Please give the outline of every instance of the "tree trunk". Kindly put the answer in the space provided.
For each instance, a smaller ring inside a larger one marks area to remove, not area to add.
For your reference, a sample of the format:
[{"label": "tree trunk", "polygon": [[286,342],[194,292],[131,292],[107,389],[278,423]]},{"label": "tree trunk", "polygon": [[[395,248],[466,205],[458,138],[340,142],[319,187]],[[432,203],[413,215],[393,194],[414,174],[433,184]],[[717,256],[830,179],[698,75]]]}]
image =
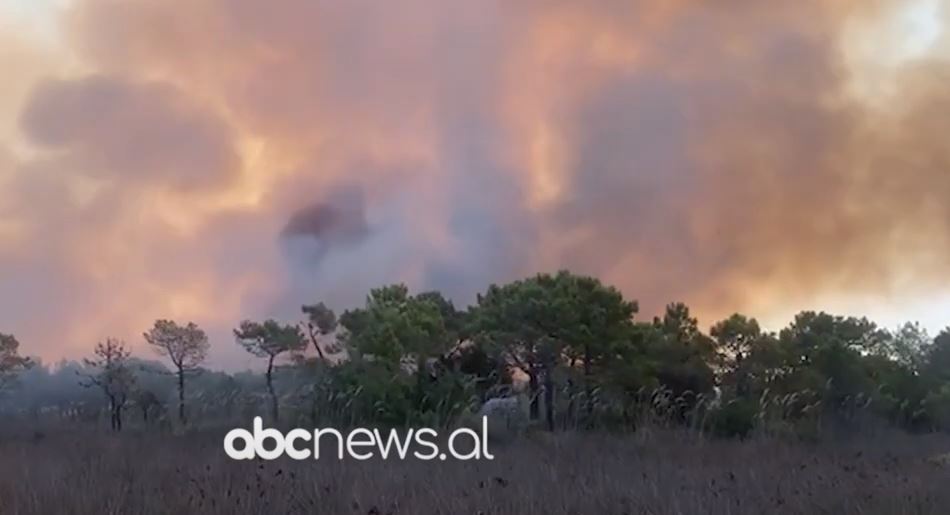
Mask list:
[{"label": "tree trunk", "polygon": [[182,367],[178,367],[178,385],[179,403],[178,407],[179,415],[179,420],[183,427],[187,424],[185,409],[185,402],[184,379],[184,371]]},{"label": "tree trunk", "polygon": [[592,355],[589,342],[584,347],[583,371],[585,379],[585,400],[586,424],[589,428],[592,422],[593,414],[592,389],[591,384],[592,369],[591,365]]},{"label": "tree trunk", "polygon": [[416,407],[420,412],[425,410],[423,405],[425,398],[428,375],[426,360],[421,354],[416,357],[416,397],[415,401]]},{"label": "tree trunk", "polygon": [[529,391],[530,397],[529,414],[531,420],[537,420],[539,417],[539,394],[540,387],[537,375],[537,371],[533,368],[531,368],[528,373],[529,377]]},{"label": "tree trunk", "polygon": [[740,397],[746,396],[748,392],[748,383],[746,369],[743,363],[744,357],[742,352],[738,352],[736,358],[736,374],[737,378],[736,385],[736,395]]},{"label": "tree trunk", "polygon": [[576,395],[575,385],[572,378],[567,378],[567,390],[570,394],[569,401],[562,428],[566,430],[577,427],[578,417],[576,401]]},{"label": "tree trunk", "polygon": [[266,374],[266,382],[271,401],[271,413],[272,419],[275,424],[278,422],[279,412],[278,400],[273,385],[273,367],[275,356],[271,355],[268,362],[268,366]]},{"label": "tree trunk", "polygon": [[554,425],[554,408],[553,404],[554,400],[554,392],[552,376],[552,367],[548,366],[545,370],[544,375],[545,416],[549,431],[553,432],[555,428]]},{"label": "tree trunk", "polygon": [[313,324],[308,324],[308,330],[310,338],[318,354],[320,360],[325,362],[326,360],[325,356],[322,349],[319,344],[316,334],[314,330]]},{"label": "tree trunk", "polygon": [[110,397],[109,407],[110,415],[110,424],[112,431],[116,432],[120,432],[122,428],[121,419],[121,406],[115,398],[116,397]]}]

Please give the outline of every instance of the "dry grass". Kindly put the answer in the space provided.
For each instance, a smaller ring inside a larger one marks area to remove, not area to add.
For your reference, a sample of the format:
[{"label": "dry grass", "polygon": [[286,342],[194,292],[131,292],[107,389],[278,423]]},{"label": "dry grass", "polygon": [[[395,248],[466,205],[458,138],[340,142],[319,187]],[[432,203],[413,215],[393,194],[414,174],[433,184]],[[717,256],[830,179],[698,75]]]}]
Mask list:
[{"label": "dry grass", "polygon": [[318,461],[232,462],[224,455],[219,435],[207,433],[184,436],[124,435],[120,437],[86,432],[48,436],[42,439],[22,437],[0,441],[0,513],[5,515],[90,514],[289,514],[300,513],[355,514],[724,514],[946,514],[950,505],[950,470],[927,462],[928,457],[950,449],[947,438],[898,435],[834,444],[791,444],[773,440],[741,442],[701,440],[670,431],[652,436],[563,435],[532,438],[494,447],[495,462],[339,462],[332,458]]}]

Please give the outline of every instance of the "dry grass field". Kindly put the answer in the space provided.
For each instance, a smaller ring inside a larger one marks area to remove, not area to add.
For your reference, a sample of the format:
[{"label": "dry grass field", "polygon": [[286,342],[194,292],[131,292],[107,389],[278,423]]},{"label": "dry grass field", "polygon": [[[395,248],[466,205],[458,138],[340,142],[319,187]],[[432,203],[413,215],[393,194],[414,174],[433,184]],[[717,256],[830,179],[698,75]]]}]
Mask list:
[{"label": "dry grass field", "polygon": [[48,435],[5,437],[0,444],[0,513],[5,515],[212,514],[483,514],[757,514],[814,514],[945,515],[950,507],[950,470],[927,461],[930,456],[950,450],[950,438],[894,434],[821,444],[790,443],[766,439],[742,441],[703,440],[685,433],[665,432],[627,436],[595,435],[539,435],[495,446],[495,461],[469,462],[372,461],[232,462],[224,454],[219,433],[202,433],[183,436],[134,434],[114,436],[82,431]]}]

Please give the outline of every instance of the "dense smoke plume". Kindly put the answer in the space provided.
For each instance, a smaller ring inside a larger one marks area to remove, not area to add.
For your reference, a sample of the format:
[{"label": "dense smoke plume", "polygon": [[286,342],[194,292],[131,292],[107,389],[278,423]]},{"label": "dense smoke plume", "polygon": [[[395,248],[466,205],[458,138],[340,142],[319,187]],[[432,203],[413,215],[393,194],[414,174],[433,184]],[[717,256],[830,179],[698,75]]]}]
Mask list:
[{"label": "dense smoke plume", "polygon": [[[617,284],[650,314],[672,299],[689,302],[706,321],[739,309],[772,320],[797,307],[892,308],[900,298],[917,299],[895,318],[929,317],[913,311],[949,293],[934,286],[950,278],[950,117],[948,9],[939,2],[869,0],[745,1],[445,2],[197,0],[75,0],[58,12],[46,67],[1,55],[0,61],[31,80],[0,104],[12,135],[0,144],[0,330],[17,333],[28,350],[48,357],[83,352],[106,335],[133,337],[158,317],[192,318],[220,339],[217,363],[235,364],[228,331],[240,318],[298,318],[299,303],[323,300],[339,308],[360,302],[368,287],[395,281],[444,290],[464,305],[489,283],[565,267]],[[32,47],[10,27],[10,56]]]}]

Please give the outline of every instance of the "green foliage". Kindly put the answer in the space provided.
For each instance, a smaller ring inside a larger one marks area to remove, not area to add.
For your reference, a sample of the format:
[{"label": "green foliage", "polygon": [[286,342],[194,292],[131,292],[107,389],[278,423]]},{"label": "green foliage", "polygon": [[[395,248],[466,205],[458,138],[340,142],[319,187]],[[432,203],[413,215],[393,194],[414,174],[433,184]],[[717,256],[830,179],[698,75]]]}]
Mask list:
[{"label": "green foliage", "polygon": [[[271,320],[241,323],[235,334],[238,343],[252,354],[267,359],[267,373],[238,378],[224,374],[197,390],[235,409],[254,411],[254,399],[267,394],[275,421],[282,403],[296,416],[309,416],[313,423],[447,426],[459,422],[491,396],[526,387],[533,420],[543,415],[549,427],[633,429],[646,424],[680,425],[727,437],[746,437],[754,432],[816,438],[829,427],[858,428],[872,416],[913,431],[950,430],[950,328],[932,339],[918,324],[905,324],[889,332],[866,319],[805,310],[778,333],[765,331],[755,319],[737,313],[713,324],[706,334],[685,303],[672,303],[653,321],[634,321],[639,305],[596,278],[562,272],[539,274],[488,288],[468,310],[460,310],[437,290],[412,294],[404,284],[390,285],[371,290],[362,306],[337,315],[322,302],[302,306],[307,331]],[[198,368],[208,349],[207,337],[197,326],[159,319],[144,338],[172,362],[178,389],[179,417],[184,421],[184,373]],[[19,343],[12,336],[0,334],[0,383],[29,363],[18,355]],[[303,357],[308,335],[320,359]],[[297,358],[284,366],[275,366],[275,360],[287,352]],[[155,384],[147,389],[167,393],[172,384]]]},{"label": "green foliage", "polygon": [[455,336],[448,332],[443,314],[443,306],[430,297],[412,297],[405,285],[392,285],[372,290],[363,308],[345,312],[340,318],[340,325],[345,329],[344,344],[351,352],[395,365],[407,359],[418,366],[423,366],[427,358],[441,355],[453,344]]},{"label": "green foliage", "polygon": [[542,274],[501,286],[492,285],[484,295],[480,295],[474,313],[480,341],[502,350],[517,368],[528,374],[543,366],[549,366],[565,360],[573,364],[582,363],[592,369],[613,359],[628,344],[633,333],[632,317],[637,310],[636,303],[626,301],[617,289],[602,285],[598,280],[561,271],[555,275]]},{"label": "green foliage", "polygon": [[294,325],[283,325],[273,320],[267,320],[262,323],[252,322],[245,319],[234,332],[238,344],[251,354],[268,360],[265,376],[267,389],[271,400],[271,416],[274,421],[279,420],[279,402],[273,379],[275,361],[281,355],[288,352],[300,352],[306,345],[306,340],[300,328]]},{"label": "green foliage", "polygon": [[[940,376],[938,341],[931,346],[925,333],[915,324],[905,324],[892,333],[881,329],[864,318],[840,317],[825,313],[803,312],[778,337],[749,330],[738,331],[747,321],[735,316],[715,325],[711,331],[722,347],[736,349],[734,334],[745,333],[744,358],[724,367],[721,382],[731,388],[731,395],[748,398],[767,395],[773,403],[761,403],[761,407],[770,409],[768,416],[773,428],[778,421],[786,427],[795,426],[797,431],[811,432],[823,420],[858,427],[867,415],[876,416],[908,429],[921,430],[940,426],[940,396],[933,391],[947,381]],[[780,401],[781,409],[775,410],[775,399],[794,399],[792,406]]]},{"label": "green foliage", "polygon": [[756,400],[747,398],[737,398],[725,404],[719,409],[713,410],[711,414],[706,421],[706,427],[713,435],[729,438],[743,438],[749,436],[755,428],[760,408]]},{"label": "green foliage", "polygon": [[576,314],[570,295],[570,282],[566,271],[554,276],[543,274],[501,286],[491,285],[485,294],[479,296],[475,314],[480,343],[494,346],[505,353],[506,357],[525,374],[535,375],[544,367],[556,360],[569,336],[568,331],[576,330]]},{"label": "green foliage", "polygon": [[195,370],[203,363],[210,347],[206,333],[192,322],[182,325],[170,320],[160,319],[155,322],[153,326],[143,336],[146,341],[158,354],[168,358],[179,371]]},{"label": "green foliage", "polygon": [[320,334],[325,335],[332,333],[336,329],[338,322],[335,313],[323,303],[322,302],[311,305],[304,305],[301,309],[304,314],[307,315],[310,326],[318,330]]},{"label": "green foliage", "polygon": [[926,359],[926,363],[923,368],[925,373],[935,382],[944,383],[950,382],[950,327],[942,332],[935,338],[931,347],[927,350]]},{"label": "green foliage", "polygon": [[19,355],[19,341],[12,335],[0,333],[0,389],[11,382],[17,373],[22,371],[29,367],[31,363],[30,360]]},{"label": "green foliage", "polygon": [[241,323],[239,328],[233,331],[239,345],[243,347],[246,351],[258,357],[265,358],[275,357],[286,352],[301,351],[306,345],[306,340],[300,328],[294,325],[283,325],[274,320],[267,320],[261,323],[246,320]]},{"label": "green foliage", "polygon": [[329,422],[350,427],[369,423],[387,427],[427,426],[436,427],[447,427],[472,406],[475,399],[475,383],[472,377],[459,372],[447,372],[433,376],[426,376],[423,388],[423,395],[419,395],[417,376],[400,367],[384,361],[373,361],[357,358],[331,367],[319,378],[312,392],[312,415],[315,423]]},{"label": "green foliage", "polygon": [[[617,289],[605,286],[594,278],[574,275],[564,270],[554,275],[542,274],[500,286],[492,284],[486,293],[480,296],[472,314],[477,344],[487,346],[528,378],[532,419],[539,416],[539,398],[544,381],[545,415],[549,428],[554,426],[554,377],[557,367],[583,368],[584,410],[590,416],[593,411],[592,393],[597,384],[595,373],[604,374],[631,343],[634,332],[632,319],[638,304],[626,301]],[[574,396],[574,384],[570,383],[568,395]]]},{"label": "green foliage", "polygon": [[727,371],[734,372],[740,368],[744,359],[751,351],[753,346],[762,336],[762,332],[757,321],[753,318],[748,318],[738,313],[716,324],[710,329],[710,336],[716,341],[718,357]]},{"label": "green foliage", "polygon": [[499,386],[510,386],[513,380],[511,372],[503,358],[497,353],[492,353],[485,346],[468,344],[461,346],[454,352],[443,357],[440,364],[441,368],[448,371],[456,372],[472,379],[479,398],[483,400],[487,398],[490,391]]},{"label": "green foliage", "polygon": [[[671,390],[675,398],[690,393],[695,400],[700,395],[709,394],[715,385],[715,374],[711,365],[717,362],[718,357],[713,340],[698,330],[697,320],[691,316],[688,307],[680,303],[668,305],[663,317],[655,318],[652,326],[642,326],[638,334],[643,340],[648,361],[653,364],[653,371],[659,384]],[[690,401],[690,408],[695,401]]]},{"label": "green foliage", "polygon": [[[305,305],[301,307],[302,312],[308,317],[307,326],[308,334],[321,361],[326,360],[326,355],[319,339],[322,335],[324,337],[334,332],[338,326],[338,321],[335,312],[323,303],[321,302],[311,305]],[[335,353],[338,349],[335,346],[330,349],[331,353]]]},{"label": "green foliage", "polygon": [[185,375],[200,371],[200,366],[206,358],[210,345],[206,333],[192,322],[182,325],[170,320],[160,319],[155,322],[152,327],[142,335],[147,343],[159,354],[169,359],[175,367],[178,381],[178,412],[179,422],[183,425],[187,425],[187,420],[185,404]]},{"label": "green foliage", "polygon": [[936,390],[929,393],[923,402],[923,409],[929,421],[939,428],[950,429],[950,384],[943,384]]},{"label": "green foliage", "polygon": [[918,323],[906,323],[901,326],[888,338],[884,339],[884,344],[878,353],[912,371],[920,371],[926,360],[926,354],[929,350],[933,341],[927,333]]},{"label": "green foliage", "polygon": [[345,424],[372,423],[395,427],[424,424],[447,425],[469,408],[479,389],[497,377],[497,364],[488,356],[469,346],[462,346],[460,339],[466,328],[466,314],[458,312],[452,303],[437,292],[427,292],[412,296],[405,285],[391,285],[372,290],[363,307],[345,312],[339,318],[338,345],[345,349],[349,359],[324,368],[312,390],[312,418]]}]

